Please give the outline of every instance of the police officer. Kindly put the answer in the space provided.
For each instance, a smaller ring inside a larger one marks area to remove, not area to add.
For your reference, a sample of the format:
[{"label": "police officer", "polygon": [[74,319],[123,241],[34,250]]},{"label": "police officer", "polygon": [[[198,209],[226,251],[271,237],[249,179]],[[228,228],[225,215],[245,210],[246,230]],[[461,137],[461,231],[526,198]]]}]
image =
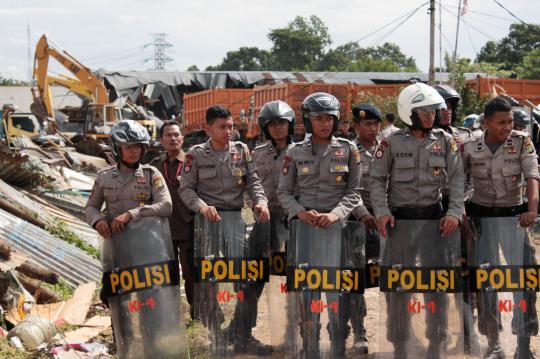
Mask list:
[{"label": "police officer", "polygon": [[[377,232],[376,223],[373,210],[371,206],[370,196],[369,179],[372,161],[379,146],[380,142],[377,138],[379,134],[382,121],[382,117],[378,108],[371,104],[367,103],[362,103],[353,107],[353,127],[357,136],[354,141],[360,153],[362,178],[360,193],[364,204],[356,207],[352,214],[358,219],[361,220],[366,228],[366,261],[369,260],[374,264],[378,262],[380,242]],[[364,296],[354,296],[353,302],[358,298],[361,303],[356,303],[352,306],[359,309],[351,312],[351,322],[354,334],[354,347],[356,351],[364,354],[368,352],[368,345],[364,323],[364,319],[367,314],[366,302]]]},{"label": "police officer", "polygon": [[[288,237],[287,214],[277,198],[277,191],[281,174],[283,161],[286,153],[292,142],[295,126],[295,114],[293,109],[284,101],[277,100],[266,103],[261,109],[258,118],[259,125],[267,142],[256,147],[253,151],[253,159],[268,201],[270,213],[270,248],[272,258],[283,255]],[[294,335],[295,327],[293,306],[291,302],[293,295],[287,295],[286,300],[287,319],[284,338],[286,342]],[[283,268],[272,268],[271,273],[277,275],[284,276],[286,259],[282,257]],[[275,263],[273,259],[271,266]]]},{"label": "police officer", "polygon": [[[109,140],[112,151],[118,164],[104,169],[98,172],[93,188],[85,208],[86,221],[106,240],[110,240],[111,235],[122,233],[126,225],[131,221],[137,221],[144,217],[169,217],[172,212],[172,200],[162,175],[157,169],[149,165],[142,165],[140,161],[147,149],[150,138],[146,129],[133,120],[123,120],[118,122],[112,127]],[[101,300],[108,306],[109,302],[106,288],[110,288],[110,284],[106,282],[106,274],[103,278],[103,288],[100,294]],[[123,336],[119,342],[124,342],[131,334],[125,331],[115,334]],[[103,257],[108,258],[115,254],[106,252],[112,246],[105,246]],[[171,277],[178,277],[178,270],[176,266],[176,274],[171,273]],[[103,204],[105,202],[105,213],[101,213]]]},{"label": "police officer", "polygon": [[[339,220],[346,220],[354,208],[360,204],[359,182],[361,175],[359,169],[359,153],[355,145],[348,140],[331,136],[337,129],[340,112],[340,104],[336,97],[326,93],[314,93],[304,100],[301,107],[303,122],[309,135],[304,141],[293,144],[284,160],[278,191],[279,201],[288,213],[289,219],[297,218],[302,222],[313,227],[328,228]],[[320,326],[318,313],[309,313],[311,295],[302,293],[301,304],[300,330],[303,340],[303,352],[306,358],[316,358],[320,356],[319,349]],[[329,312],[330,321],[328,327],[332,348],[332,352],[335,357],[342,357],[345,351],[345,343],[349,330],[347,323],[349,306],[339,304],[339,313]]]},{"label": "police officer", "polygon": [[[123,120],[116,123],[111,130],[109,142],[114,155],[118,162],[118,165],[103,169],[98,174],[85,209],[85,214],[87,222],[96,229],[101,236],[108,238],[113,234],[117,234],[123,232],[125,225],[132,220],[138,220],[142,217],[156,216],[167,217],[172,213],[172,203],[171,198],[162,175],[156,168],[149,165],[142,165],[140,161],[147,149],[150,139],[149,135],[146,129],[133,120]],[[106,207],[106,214],[101,213],[102,206],[105,201]]]},{"label": "police officer", "polygon": [[353,140],[355,137],[354,133],[351,132],[351,125],[350,121],[347,120],[349,119],[340,119],[339,123],[338,124],[338,129],[334,134],[335,138],[336,137],[344,138],[349,140]]},{"label": "police officer", "polygon": [[[260,221],[265,222],[269,220],[269,212],[266,198],[254,165],[253,159],[247,145],[241,142],[230,140],[233,130],[233,121],[230,111],[222,106],[212,106],[207,110],[206,117],[207,131],[210,135],[210,139],[206,143],[194,146],[186,156],[186,161],[182,171],[179,193],[182,200],[193,212],[199,213],[211,221],[221,221],[218,210],[229,210],[240,211],[243,206],[243,196],[246,191],[253,202],[256,215]],[[263,283],[253,284],[249,283],[244,291],[244,301],[238,301],[233,319],[226,331],[225,338],[233,342],[235,352],[262,355],[269,355],[272,351],[271,347],[262,343],[252,336],[252,330],[256,325],[258,300],[263,288]],[[223,350],[221,346],[219,328],[211,328],[219,351]],[[220,317],[219,313],[209,313],[214,316]]]},{"label": "police officer", "polygon": [[[408,127],[391,135],[381,142],[372,164],[370,176],[371,201],[377,222],[379,233],[387,238],[387,225],[394,226],[396,220],[429,220],[440,219],[440,231],[443,237],[452,234],[458,227],[463,214],[464,179],[462,166],[457,145],[453,137],[441,129],[432,128],[437,111],[445,107],[445,102],[435,89],[421,83],[415,83],[403,89],[398,98],[398,109],[400,118]],[[393,343],[396,358],[407,357],[406,344],[410,336],[410,320],[403,301],[408,299],[403,294],[388,293],[386,297],[388,317],[388,340]],[[429,340],[427,358],[439,358],[441,346],[446,340],[448,324],[444,312],[437,315],[427,315],[426,335]],[[418,254],[421,262],[425,265],[441,256],[437,251],[439,244],[429,242],[430,238],[420,238],[414,243],[410,243],[405,252],[393,254],[396,260],[412,263]],[[447,212],[443,212],[441,191],[447,179],[449,183],[449,202]],[[447,308],[447,298],[435,297],[437,308]],[[393,245],[389,238],[385,245]],[[431,294],[426,294],[426,300],[430,299]]]},{"label": "police officer", "polygon": [[529,116],[524,110],[520,109],[516,109],[514,110],[513,111],[513,129],[517,131],[526,131],[526,127],[530,125],[531,121]]},{"label": "police officer", "polygon": [[473,138],[472,131],[466,127],[458,127],[454,126],[457,118],[457,113],[461,98],[458,92],[450,86],[446,85],[434,85],[433,87],[443,98],[446,105],[446,109],[441,109],[440,114],[436,119],[434,125],[435,128],[440,128],[452,135],[458,144],[458,145],[465,140]]},{"label": "police officer", "polygon": [[[539,173],[536,153],[530,137],[524,132],[512,130],[513,116],[510,104],[504,98],[498,97],[487,104],[484,111],[484,123],[486,130],[482,136],[463,145],[462,156],[465,172],[472,177],[474,188],[473,196],[467,207],[467,214],[473,218],[492,217],[511,217],[519,215],[519,224],[524,227],[529,227],[537,219]],[[488,350],[486,358],[505,358],[499,338],[500,317],[496,312],[496,305],[492,299],[497,293],[482,293],[479,305],[479,331],[488,338]],[[526,291],[527,310],[521,323],[515,320],[517,315],[524,315],[515,310],[512,326],[513,332],[517,334],[517,346],[515,359],[534,358],[530,348],[530,336],[538,334],[538,320],[535,308],[536,296],[534,291]],[[534,249],[527,235],[523,249],[519,248],[518,253],[523,253],[523,258],[517,258],[525,266],[535,264]],[[523,176],[527,183],[527,193],[528,201],[527,208],[524,208],[521,186]],[[509,261],[511,248],[501,244],[505,256]]]}]

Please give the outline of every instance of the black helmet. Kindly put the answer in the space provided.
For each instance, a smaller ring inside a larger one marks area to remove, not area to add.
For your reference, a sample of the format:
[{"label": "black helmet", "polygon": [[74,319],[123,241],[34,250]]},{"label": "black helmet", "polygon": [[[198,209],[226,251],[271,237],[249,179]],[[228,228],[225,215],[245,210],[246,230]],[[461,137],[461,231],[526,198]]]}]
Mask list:
[{"label": "black helmet", "polygon": [[289,134],[291,137],[294,133],[295,121],[295,114],[292,108],[285,102],[280,100],[268,102],[261,108],[258,118],[258,123],[267,139],[271,139],[267,130],[267,125],[271,120],[278,119],[286,119],[289,123]]},{"label": "black helmet", "polygon": [[312,132],[311,124],[309,119],[310,115],[319,115],[328,114],[334,116],[333,132],[337,131],[338,123],[340,116],[340,102],[336,97],[330,94],[322,92],[318,92],[313,94],[312,94],[305,98],[301,106],[302,119],[308,133]]},{"label": "black helmet", "polygon": [[143,145],[143,152],[141,156],[141,159],[146,151],[150,141],[150,137],[148,131],[140,124],[132,120],[122,120],[115,123],[112,128],[110,133],[109,142],[113,153],[117,160],[121,160],[121,157],[119,147],[122,144],[137,144],[139,143]]},{"label": "black helmet", "polygon": [[451,122],[454,123],[457,117],[457,109],[461,98],[459,94],[455,89],[450,86],[446,85],[434,85],[433,88],[442,96],[445,101],[450,103],[452,107],[452,115]]},{"label": "black helmet", "polygon": [[520,109],[517,109],[513,110],[513,119],[514,123],[522,127],[525,127],[531,124],[530,118],[526,112],[524,110]]}]

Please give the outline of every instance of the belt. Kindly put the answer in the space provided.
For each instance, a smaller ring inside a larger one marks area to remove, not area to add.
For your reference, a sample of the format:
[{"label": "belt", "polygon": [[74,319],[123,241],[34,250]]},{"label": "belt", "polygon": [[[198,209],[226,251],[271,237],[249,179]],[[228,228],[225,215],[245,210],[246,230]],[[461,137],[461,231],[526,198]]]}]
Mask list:
[{"label": "belt", "polygon": [[393,216],[397,219],[408,220],[429,220],[438,219],[442,218],[444,212],[441,204],[436,204],[436,205],[425,207],[395,207],[391,208],[391,212]]},{"label": "belt", "polygon": [[467,202],[466,207],[467,215],[473,217],[512,217],[520,214],[526,211],[525,204],[509,207],[488,207],[477,204],[471,202]]}]

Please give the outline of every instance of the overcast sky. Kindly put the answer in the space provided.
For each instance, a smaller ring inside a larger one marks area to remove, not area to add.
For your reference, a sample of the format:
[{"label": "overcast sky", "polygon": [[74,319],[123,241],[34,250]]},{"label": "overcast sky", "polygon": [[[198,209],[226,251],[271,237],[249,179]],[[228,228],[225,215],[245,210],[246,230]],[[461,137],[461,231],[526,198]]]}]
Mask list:
[{"label": "overcast sky", "polygon": [[[311,0],[188,0],[94,0],[90,1],[68,0],[0,0],[0,75],[25,80],[29,71],[27,26],[30,26],[32,60],[35,44],[41,35],[45,34],[92,69],[103,68],[110,70],[141,70],[153,68],[153,62],[143,60],[153,57],[153,47],[142,47],[152,42],[151,33],[167,33],[169,42],[174,46],[168,54],[174,61],[167,66],[171,70],[185,70],[195,63],[202,71],[206,66],[220,63],[226,52],[244,46],[255,46],[267,50],[272,46],[266,36],[271,29],[283,27],[297,15],[318,15],[328,27],[333,43],[331,47],[358,40],[386,24],[408,13],[422,4],[422,0],[378,0],[374,1],[348,0],[319,1]],[[468,0],[469,6],[460,29],[458,54],[473,58],[487,40],[498,40],[506,35],[510,24],[516,21],[492,0]],[[406,55],[414,57],[420,70],[427,71],[429,62],[429,16],[426,5],[388,36],[397,23],[360,42],[361,46],[379,45],[386,41],[398,44]],[[453,52],[458,0],[442,0],[442,13],[443,51]],[[540,0],[498,0],[524,22],[540,23]],[[52,66],[52,70],[59,71],[59,66]],[[437,35],[437,66],[439,48]]]}]

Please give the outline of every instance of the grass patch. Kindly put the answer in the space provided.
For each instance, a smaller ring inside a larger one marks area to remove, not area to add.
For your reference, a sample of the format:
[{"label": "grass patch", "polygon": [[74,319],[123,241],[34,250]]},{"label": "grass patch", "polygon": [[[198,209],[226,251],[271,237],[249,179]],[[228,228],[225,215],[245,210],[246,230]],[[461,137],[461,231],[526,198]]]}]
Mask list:
[{"label": "grass patch", "polygon": [[67,283],[66,281],[61,278],[59,278],[59,282],[56,284],[51,284],[44,282],[41,283],[41,286],[47,288],[51,290],[59,296],[62,301],[70,299],[73,296],[75,288],[70,287]]},{"label": "grass patch", "polygon": [[46,230],[53,235],[69,243],[74,245],[96,259],[100,260],[101,256],[100,251],[85,242],[76,234],[68,228],[67,224],[59,219],[55,219],[52,225],[47,226]]}]

